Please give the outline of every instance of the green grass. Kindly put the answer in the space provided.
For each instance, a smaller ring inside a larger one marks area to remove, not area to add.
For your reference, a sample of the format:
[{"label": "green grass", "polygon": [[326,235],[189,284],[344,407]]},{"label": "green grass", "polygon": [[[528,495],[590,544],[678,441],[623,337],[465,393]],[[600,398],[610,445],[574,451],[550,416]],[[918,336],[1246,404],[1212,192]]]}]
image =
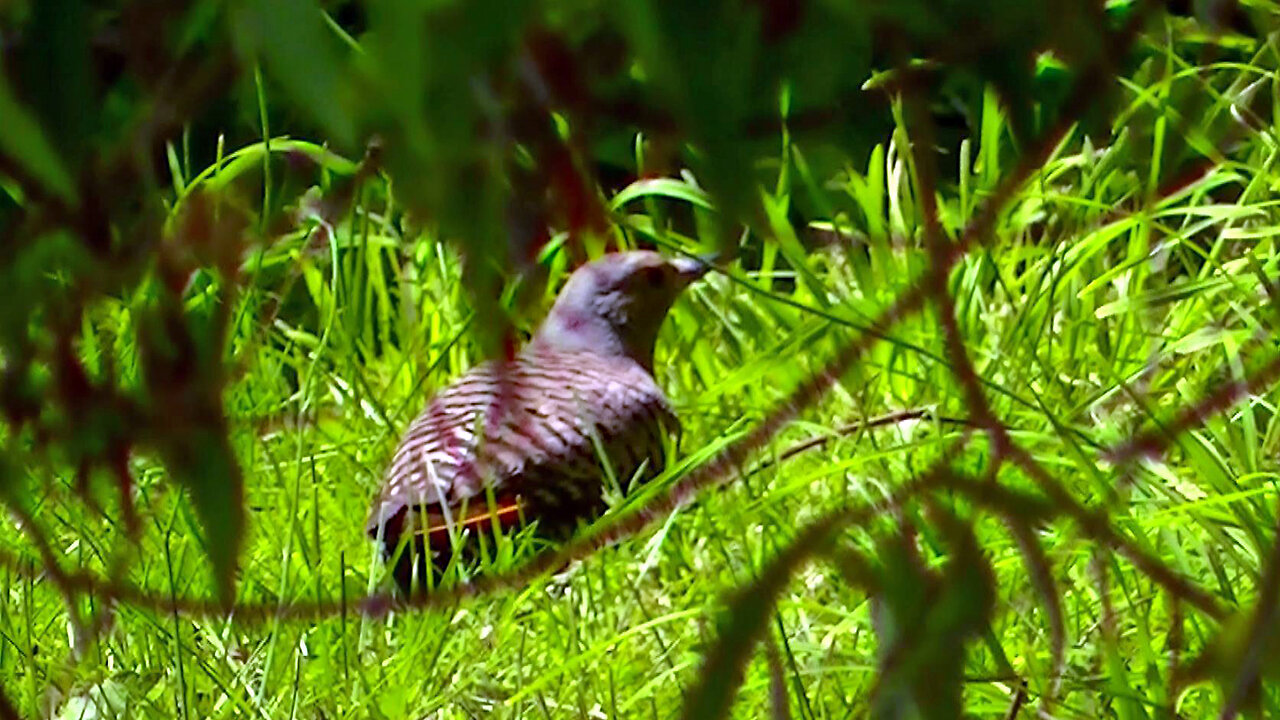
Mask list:
[{"label": "green grass", "polygon": [[[921,502],[891,511],[887,500],[945,455],[957,476],[979,479],[992,467],[984,435],[955,421],[973,410],[953,372],[935,306],[896,324],[826,395],[722,483],[643,532],[524,586],[427,610],[366,617],[352,609],[314,620],[195,619],[120,602],[94,642],[81,646],[69,628],[66,602],[36,568],[34,548],[8,525],[0,546],[31,560],[0,571],[0,678],[20,707],[88,718],[671,717],[700,684],[700,665],[716,646],[721,613],[735,588],[751,587],[806,524],[840,506],[871,505],[876,515],[841,535],[841,548],[881,558],[898,521],[915,527],[924,567],[941,572],[957,545]],[[1271,288],[1278,275],[1275,145],[1270,129],[1222,150],[1205,138],[1243,83],[1275,75],[1261,58],[1256,67],[1193,67],[1134,82],[1112,139],[1070,137],[1000,215],[990,235],[948,277],[960,330],[992,410],[1018,443],[1082,505],[1104,513],[1120,536],[1232,608],[1250,608],[1274,537],[1279,426],[1269,385],[1183,435],[1160,457],[1113,468],[1101,452],[1249,373],[1274,354]],[[361,187],[354,208],[328,231],[316,216],[246,261],[227,359],[237,373],[225,395],[235,450],[245,469],[249,530],[240,559],[238,602],[281,604],[363,596],[389,586],[376,552],[363,533],[365,514],[401,431],[434,390],[479,361],[483,326],[463,289],[458,260],[439,239],[400,225],[385,185],[377,179]],[[697,285],[675,307],[660,339],[657,373],[683,421],[685,464],[658,481],[668,484],[764,419],[925,274],[917,177],[902,153],[909,131],[902,126],[863,164],[832,178],[809,177],[803,145],[772,159],[779,180],[765,199],[769,236],[748,238],[756,265],[731,264]],[[1061,718],[1210,716],[1225,692],[1203,678],[1180,686],[1174,672],[1216,641],[1219,623],[1170,595],[1088,529],[1057,516],[1028,530],[1040,553],[1021,550],[1011,524],[958,491],[932,495],[972,529],[993,577],[994,607],[986,637],[971,637],[963,656],[965,712],[977,717],[1005,717],[1026,681],[1026,718],[1038,706]],[[765,651],[752,654],[734,716],[764,717],[779,679],[795,718],[863,717],[872,705],[879,659],[867,593],[824,559],[796,570],[763,622],[783,676],[772,678]],[[32,466],[45,482],[34,515],[69,567],[125,579],[160,597],[213,597],[201,524],[152,457],[133,464],[145,526],[136,549],[121,542],[122,529],[82,503],[57,458]],[[688,179],[625,189],[615,204],[617,227],[631,242],[709,248],[712,202]],[[1008,133],[990,97],[979,133],[942,160],[956,163],[958,181],[939,190],[943,230],[957,237],[1008,171]],[[93,373],[108,347],[126,384],[138,371],[130,338],[134,297],[96,306],[78,349]],[[176,205],[198,182],[227,194],[260,173],[268,153],[259,145],[230,151],[216,172],[186,169],[173,152]],[[816,227],[836,230],[832,245],[804,254],[811,232],[788,211],[801,194],[829,210]],[[1160,98],[1188,84],[1211,96],[1205,116],[1189,128]],[[311,144],[273,139],[270,152],[307,151],[325,166],[320,187],[355,168]],[[1047,570],[1066,638],[1061,677],[1054,676],[1052,607],[1030,579]],[[1208,161],[1196,182],[1167,193],[1177,151]],[[839,434],[834,429],[902,410],[924,410],[921,419]],[[995,477],[1005,487],[1032,492],[1036,481],[1008,464]],[[830,442],[772,463],[796,444],[822,435]],[[186,296],[192,313],[208,300],[199,277]],[[1265,715],[1280,708],[1274,687],[1259,700]],[[103,610],[88,600],[75,601],[82,614]],[[553,282],[563,275],[563,257],[554,256]],[[692,210],[697,223],[668,222]]]}]

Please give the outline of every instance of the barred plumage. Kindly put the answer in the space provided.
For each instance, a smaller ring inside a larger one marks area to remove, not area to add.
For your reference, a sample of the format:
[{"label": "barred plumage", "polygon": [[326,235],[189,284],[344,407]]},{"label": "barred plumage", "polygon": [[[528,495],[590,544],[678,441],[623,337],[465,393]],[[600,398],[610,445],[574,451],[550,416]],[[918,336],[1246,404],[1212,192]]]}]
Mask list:
[{"label": "barred plumage", "polygon": [[494,522],[503,527],[536,517],[541,531],[561,533],[581,518],[594,516],[603,509],[604,461],[620,481],[652,477],[663,469],[663,437],[680,427],[666,398],[651,375],[652,345],[662,318],[681,288],[703,272],[704,266],[686,260],[667,261],[654,252],[612,254],[575,272],[543,326],[528,347],[511,360],[486,363],[469,371],[434,397],[422,414],[410,425],[393,459],[367,525],[369,535],[382,538],[385,555],[392,557],[406,532],[416,540],[403,551],[394,571],[397,581],[407,591],[417,555],[419,574],[427,569],[426,557],[439,568],[451,557],[450,537],[463,528],[485,533]]}]

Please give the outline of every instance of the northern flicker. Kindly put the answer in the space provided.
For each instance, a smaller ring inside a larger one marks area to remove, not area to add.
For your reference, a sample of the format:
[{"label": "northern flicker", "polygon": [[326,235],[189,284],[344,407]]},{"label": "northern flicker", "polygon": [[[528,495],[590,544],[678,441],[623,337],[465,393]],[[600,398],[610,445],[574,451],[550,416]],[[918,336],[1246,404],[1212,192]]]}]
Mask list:
[{"label": "northern flicker", "polygon": [[419,585],[425,583],[425,571],[446,567],[453,554],[453,541],[461,537],[464,560],[479,535],[536,519],[540,533],[562,534],[581,519],[594,517],[604,510],[605,463],[621,481],[656,475],[662,469],[664,436],[678,430],[679,424],[652,373],[654,342],[667,312],[682,290],[706,271],[705,263],[689,258],[668,259],[651,250],[609,254],[574,271],[531,341],[513,358],[478,365],[436,395],[407,430],[393,459],[366,527],[370,536],[381,540],[385,558],[395,559],[393,573],[399,586],[408,593],[416,571]]}]

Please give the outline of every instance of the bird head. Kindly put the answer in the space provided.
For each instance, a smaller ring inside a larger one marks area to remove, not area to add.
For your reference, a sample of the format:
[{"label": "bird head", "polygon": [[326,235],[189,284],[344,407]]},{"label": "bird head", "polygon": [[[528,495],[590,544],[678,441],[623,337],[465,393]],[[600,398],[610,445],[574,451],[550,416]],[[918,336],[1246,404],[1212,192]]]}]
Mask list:
[{"label": "bird head", "polygon": [[693,258],[667,258],[654,251],[640,250],[608,254],[575,270],[561,291],[550,313],[536,333],[531,343],[532,348],[564,352],[585,351],[628,357],[651,370],[654,346],[659,329],[668,311],[683,289],[707,272],[707,262]]}]

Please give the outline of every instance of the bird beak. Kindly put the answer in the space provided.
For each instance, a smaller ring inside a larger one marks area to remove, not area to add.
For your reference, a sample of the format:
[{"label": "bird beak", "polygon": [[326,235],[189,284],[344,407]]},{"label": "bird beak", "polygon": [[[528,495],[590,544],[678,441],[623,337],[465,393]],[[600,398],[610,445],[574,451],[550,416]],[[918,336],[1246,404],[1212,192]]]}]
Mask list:
[{"label": "bird beak", "polygon": [[671,265],[675,268],[678,274],[686,283],[690,283],[704,275],[710,268],[710,264],[707,260],[700,257],[683,256],[674,259],[670,261]]}]

